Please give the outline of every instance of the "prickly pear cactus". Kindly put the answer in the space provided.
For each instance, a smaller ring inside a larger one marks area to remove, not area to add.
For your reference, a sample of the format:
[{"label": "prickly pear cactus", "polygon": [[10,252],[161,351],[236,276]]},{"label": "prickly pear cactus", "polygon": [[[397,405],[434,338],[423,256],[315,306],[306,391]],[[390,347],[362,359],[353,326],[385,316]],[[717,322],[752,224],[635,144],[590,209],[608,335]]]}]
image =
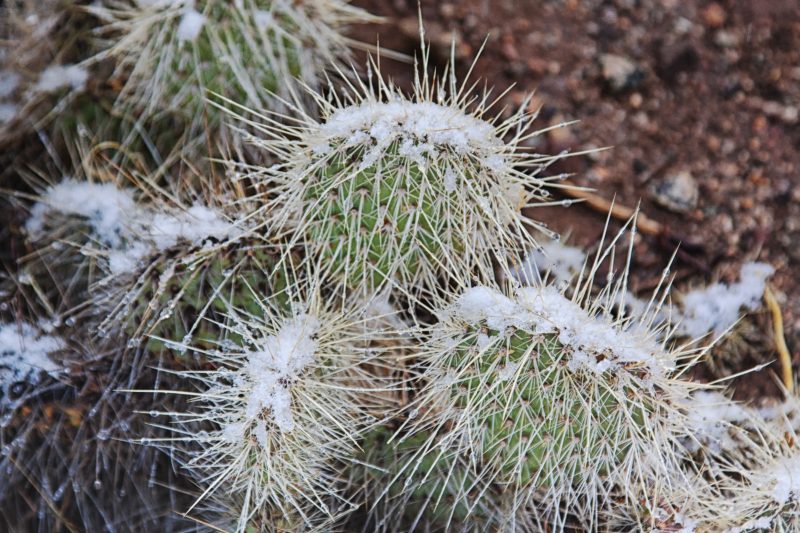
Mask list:
[{"label": "prickly pear cactus", "polygon": [[522,111],[499,123],[483,119],[489,110],[481,104],[469,109],[451,77],[447,83],[418,77],[413,96],[405,98],[391,83],[380,79],[381,95],[373,95],[365,85],[356,96],[317,97],[323,121],[308,118],[297,126],[263,125],[267,135],[256,143],[284,161],[283,165],[261,170],[260,179],[275,183],[276,189],[286,193],[275,198],[275,226],[294,228],[294,242],[306,245],[310,260],[349,288],[369,292],[394,283],[410,293],[433,289],[442,279],[467,271],[485,280],[494,277],[494,259],[508,272],[523,251],[528,252],[535,244],[529,232],[530,228],[547,229],[521,212],[524,207],[546,198],[546,178],[520,172],[524,166],[542,170],[550,158],[525,154],[518,142],[537,133],[529,130],[531,117]]},{"label": "prickly pear cactus", "polygon": [[128,102],[150,114],[158,110],[171,110],[199,119],[198,112],[213,124],[218,124],[220,113],[216,108],[204,105],[210,92],[230,99],[238,105],[256,107],[279,105],[273,95],[290,96],[289,86],[295,79],[315,86],[324,69],[348,56],[348,43],[342,32],[347,24],[375,20],[369,14],[340,0],[305,0],[298,2],[266,0],[193,0],[163,1],[141,0],[107,0],[89,9],[106,22],[100,32],[106,37],[105,48],[97,58],[113,57],[128,77],[121,94],[121,102]]},{"label": "prickly pear cactus", "polygon": [[668,465],[677,442],[682,414],[675,404],[689,393],[689,385],[673,378],[677,357],[644,334],[628,331],[586,311],[553,288],[521,288],[511,297],[489,287],[472,287],[440,312],[441,323],[430,327],[430,338],[423,347],[423,374],[429,382],[419,400],[418,413],[409,423],[426,433],[437,427],[440,434],[429,438],[422,450],[438,450],[442,456],[454,454],[467,458],[473,469],[485,478],[512,487],[522,502],[535,492],[546,502],[564,501],[579,507],[593,504],[597,495],[614,485],[616,472],[636,477],[636,469],[661,468],[646,459],[659,449]]}]

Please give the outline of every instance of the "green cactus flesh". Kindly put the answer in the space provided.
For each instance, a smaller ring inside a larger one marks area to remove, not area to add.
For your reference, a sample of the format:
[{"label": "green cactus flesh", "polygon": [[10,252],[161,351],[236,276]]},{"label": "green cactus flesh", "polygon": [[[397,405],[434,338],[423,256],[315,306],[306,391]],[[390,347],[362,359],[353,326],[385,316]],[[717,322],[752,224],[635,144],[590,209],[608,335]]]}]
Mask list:
[{"label": "green cactus flesh", "polygon": [[[255,22],[248,14],[255,13],[257,9],[268,10],[272,2],[261,0],[252,3],[252,9],[236,10],[227,1],[207,0],[198,2],[196,9],[206,17],[207,21],[195,40],[179,42],[182,52],[174,56],[170,79],[167,89],[169,95],[182,95],[182,102],[187,112],[194,113],[199,107],[204,109],[215,117],[219,114],[216,109],[205,105],[206,91],[223,95],[240,104],[251,101],[252,95],[239,83],[229,55],[233,54],[237,64],[247,69],[254,86],[267,93],[279,93],[280,71],[277,65],[269,64],[270,58],[266,52],[258,53],[267,48],[284,51],[286,64],[282,66],[291,77],[299,78],[301,74],[300,63],[296,43],[287,37],[280,37],[274,29],[258,29]],[[276,22],[288,35],[295,34],[297,29],[287,17],[275,16]],[[171,32],[177,32],[180,17],[176,17],[172,22]],[[203,90],[185,91],[186,83]],[[209,27],[213,27],[219,34],[213,37]],[[251,27],[251,32],[242,31],[243,26]],[[219,40],[227,50],[220,50]],[[231,24],[234,18],[240,19],[237,24]]]},{"label": "green cactus flesh", "polygon": [[[262,303],[268,301],[281,310],[288,306],[288,296],[285,291],[288,282],[286,273],[276,266],[278,261],[273,252],[262,248],[244,246],[238,242],[208,257],[193,269],[178,261],[174,274],[169,277],[164,290],[159,295],[159,281],[166,271],[168,263],[164,261],[151,270],[148,284],[140,293],[132,315],[128,317],[128,334],[142,329],[149,338],[147,346],[150,350],[159,351],[182,342],[191,331],[192,346],[211,347],[224,336],[219,325],[227,322],[225,316],[231,309],[256,317],[263,316]],[[225,331],[226,338],[236,342],[236,334],[231,331]],[[196,330],[190,330],[202,313],[204,318],[199,321]]]},{"label": "green cactus flesh", "polygon": [[[473,334],[454,351],[447,362],[448,367],[466,377],[450,387],[451,397],[458,408],[475,411],[482,426],[480,448],[483,460],[496,466],[505,477],[520,485],[531,482],[540,487],[547,487],[556,482],[580,482],[587,468],[599,473],[608,472],[627,449],[625,426],[642,426],[642,418],[647,415],[642,408],[623,409],[616,394],[603,387],[590,398],[577,392],[580,381],[569,383],[574,377],[566,367],[568,355],[554,335],[536,336],[518,329],[501,344],[495,343],[481,353],[477,346],[477,335]],[[503,360],[516,366],[513,375],[501,378],[497,370]],[[498,332],[483,330],[491,336]]]},{"label": "green cactus flesh", "polygon": [[420,454],[430,434],[425,432],[392,440],[390,431],[382,427],[367,434],[361,444],[363,455],[351,468],[359,470],[358,476],[364,476],[355,483],[359,486],[374,486],[382,493],[386,482],[391,484],[384,496],[399,505],[402,510],[403,520],[409,523],[422,522],[432,526],[443,527],[448,524],[469,522],[473,524],[479,523],[485,519],[479,506],[471,507],[468,494],[478,492],[476,477],[466,469],[452,466],[453,457],[433,450]]},{"label": "green cactus flesh", "polygon": [[[440,205],[435,196],[439,193],[427,185],[434,180],[423,180],[423,171],[416,164],[381,168],[375,165],[353,173],[342,180],[342,173],[346,166],[345,156],[339,156],[325,170],[323,174],[308,187],[305,198],[308,221],[305,240],[311,245],[320,248],[319,253],[329,264],[332,271],[344,277],[347,285],[376,287],[395,276],[407,280],[412,279],[424,261],[430,262],[441,255],[447,235],[437,230],[442,226]],[[446,242],[449,251],[457,251],[463,247],[459,242]]]}]

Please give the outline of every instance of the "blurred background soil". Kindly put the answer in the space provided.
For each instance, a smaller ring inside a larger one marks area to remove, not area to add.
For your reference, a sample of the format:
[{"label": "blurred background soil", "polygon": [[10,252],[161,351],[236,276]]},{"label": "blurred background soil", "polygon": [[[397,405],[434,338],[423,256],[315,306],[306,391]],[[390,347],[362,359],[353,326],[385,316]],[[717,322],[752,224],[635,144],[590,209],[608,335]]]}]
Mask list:
[{"label": "blurred background soil", "polygon": [[[611,149],[561,160],[549,173],[572,172],[571,182],[594,189],[599,196],[633,208],[640,204],[642,212],[662,225],[660,234],[637,234],[630,289],[643,296],[653,288],[677,247],[678,251],[673,267],[677,287],[684,290],[717,281],[736,281],[742,262],[767,261],[777,269],[772,281],[783,311],[787,340],[796,368],[800,363],[800,166],[800,7],[798,0],[719,1],[673,0],[465,0],[453,1],[421,0],[421,11],[435,66],[445,66],[454,39],[458,73],[465,74],[484,42],[486,47],[476,62],[473,78],[494,87],[497,95],[508,89],[497,108],[516,109],[532,91],[531,111],[539,110],[538,127],[578,120],[577,124],[533,138],[530,147],[547,154],[607,147]],[[353,33],[358,40],[411,55],[419,52],[418,7],[417,0],[353,0],[355,4],[387,18],[385,24],[358,28]],[[593,251],[603,229],[606,214],[583,205],[537,209],[532,215],[568,237],[567,242]],[[714,351],[711,357],[737,355],[726,375],[776,358],[769,313],[762,311],[746,319],[743,335],[736,335],[734,348]],[[773,375],[777,362],[765,369],[733,380],[737,398],[754,400],[778,394]],[[383,69],[402,87],[409,89],[413,80],[410,65],[382,58]],[[697,377],[709,380],[719,376],[711,364],[701,368]]]}]

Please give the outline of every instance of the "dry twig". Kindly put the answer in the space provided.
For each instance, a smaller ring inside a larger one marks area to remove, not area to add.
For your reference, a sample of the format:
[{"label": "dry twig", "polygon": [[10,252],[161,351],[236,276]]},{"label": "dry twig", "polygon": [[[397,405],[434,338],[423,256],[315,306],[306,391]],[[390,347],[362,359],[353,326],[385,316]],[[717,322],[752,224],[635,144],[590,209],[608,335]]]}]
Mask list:
[{"label": "dry twig", "polygon": [[766,286],[764,294],[765,301],[772,315],[773,323],[773,334],[782,369],[782,380],[788,392],[791,393],[794,391],[794,381],[791,363],[791,356],[785,340],[783,328],[783,322],[781,310],[776,298],[769,286]]}]

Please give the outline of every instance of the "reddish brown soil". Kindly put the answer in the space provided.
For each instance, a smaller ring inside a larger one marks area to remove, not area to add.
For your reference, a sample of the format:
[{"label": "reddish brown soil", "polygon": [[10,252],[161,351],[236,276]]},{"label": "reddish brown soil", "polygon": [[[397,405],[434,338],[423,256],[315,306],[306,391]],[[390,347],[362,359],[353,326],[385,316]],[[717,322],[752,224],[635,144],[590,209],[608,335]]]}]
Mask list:
[{"label": "reddish brown soil", "polygon": [[[536,91],[533,107],[541,107],[540,126],[578,119],[580,124],[548,133],[535,141],[537,150],[550,153],[604,147],[613,149],[563,161],[555,171],[575,172],[573,182],[595,188],[599,195],[633,207],[641,201],[642,211],[665,226],[662,237],[640,235],[637,239],[632,289],[646,292],[668,261],[678,243],[683,243],[674,265],[679,289],[719,280],[736,280],[741,263],[753,260],[769,262],[778,270],[772,280],[784,313],[786,336],[795,364],[800,364],[800,282],[796,274],[800,257],[800,5],[794,0],[729,1],[629,0],[465,0],[450,2],[422,0],[422,15],[437,63],[444,64],[454,37],[459,70],[465,73],[485,39],[487,46],[475,65],[475,79],[483,78],[500,93],[513,86],[500,105],[518,106],[528,92]],[[358,28],[355,36],[371,45],[379,38],[381,46],[412,55],[418,51],[417,0],[353,0],[355,4],[387,18],[385,25]],[[585,206],[536,210],[536,216],[560,232],[571,233],[570,241],[585,247],[595,246],[606,216]],[[655,202],[655,191],[678,172],[690,172],[700,194],[696,205],[681,211],[669,211]],[[735,370],[775,359],[769,315],[761,312],[747,321],[758,332],[734,364]],[[778,393],[771,376],[775,363],[767,370],[734,380],[739,398],[753,399]],[[601,69],[603,54],[622,56],[635,68],[625,87],[615,90]],[[385,70],[403,87],[411,86],[411,66],[383,59]]]}]

